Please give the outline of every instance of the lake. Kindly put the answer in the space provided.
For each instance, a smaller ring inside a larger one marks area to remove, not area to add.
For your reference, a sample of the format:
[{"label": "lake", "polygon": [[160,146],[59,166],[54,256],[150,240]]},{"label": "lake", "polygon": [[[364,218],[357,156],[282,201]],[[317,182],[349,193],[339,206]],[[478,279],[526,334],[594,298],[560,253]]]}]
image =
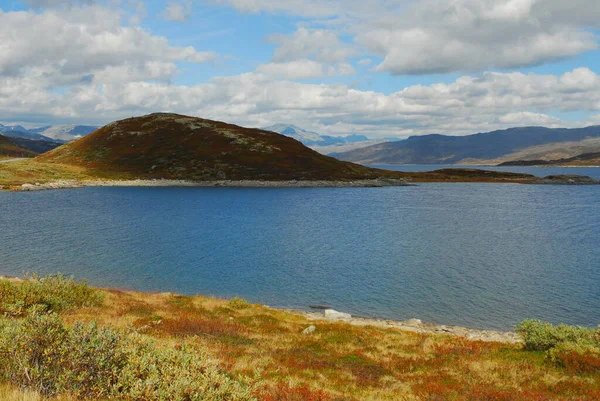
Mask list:
[{"label": "lake", "polygon": [[25,272],[66,273],[99,286],[150,291],[167,291],[223,297],[242,296],[256,303],[303,309],[317,303],[360,316],[399,319],[418,318],[431,322],[479,328],[510,329],[524,318],[537,318],[553,322],[596,326],[600,321],[600,186],[545,186],[467,183],[463,184],[423,184],[415,187],[312,189],[284,188],[92,188],[26,193],[0,192],[0,275],[20,275]]}]

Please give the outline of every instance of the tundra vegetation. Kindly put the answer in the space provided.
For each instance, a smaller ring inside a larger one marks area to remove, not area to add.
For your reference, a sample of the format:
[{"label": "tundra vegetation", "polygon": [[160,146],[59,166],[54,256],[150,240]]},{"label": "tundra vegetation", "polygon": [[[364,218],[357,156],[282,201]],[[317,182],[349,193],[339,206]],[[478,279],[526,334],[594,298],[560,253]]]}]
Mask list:
[{"label": "tundra vegetation", "polygon": [[[305,401],[408,400],[507,401],[600,400],[600,331],[593,329],[550,324],[531,320],[522,322],[516,329],[523,339],[523,344],[513,344],[473,341],[454,336],[410,333],[396,329],[326,321],[309,321],[301,315],[252,304],[240,298],[230,300],[160,293],[149,294],[111,289],[95,289],[82,282],[58,275],[42,278],[34,276],[22,281],[0,279],[0,399],[8,401],[141,400],[230,400]],[[301,333],[310,324],[317,329],[309,335]]]},{"label": "tundra vegetation", "polygon": [[[62,180],[104,180],[161,179],[199,181],[242,180],[267,181],[348,181],[386,179],[404,180],[412,182],[490,182],[531,183],[537,181],[533,175],[525,174],[463,169],[445,169],[432,172],[399,172],[372,168],[342,161],[317,153],[291,138],[268,131],[240,127],[226,123],[173,114],[158,113],[114,122],[81,139],[64,145],[31,159],[13,163],[0,163],[0,189],[18,189],[24,184],[47,183]],[[9,155],[7,151],[0,155]]]}]

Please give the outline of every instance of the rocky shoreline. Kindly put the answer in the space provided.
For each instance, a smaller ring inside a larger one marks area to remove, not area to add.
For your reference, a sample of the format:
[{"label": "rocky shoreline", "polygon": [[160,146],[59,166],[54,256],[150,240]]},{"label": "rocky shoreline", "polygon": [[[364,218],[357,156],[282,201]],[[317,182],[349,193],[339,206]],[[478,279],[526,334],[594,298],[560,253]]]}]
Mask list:
[{"label": "rocky shoreline", "polygon": [[[351,316],[350,314],[336,311],[332,309],[326,309],[322,312],[314,312],[292,309],[280,309],[264,305],[262,306],[270,309],[281,310],[296,315],[301,316],[315,323],[304,330],[305,334],[311,334],[318,330],[318,326],[319,322],[327,321],[329,322],[334,321],[341,322],[356,326],[372,326],[388,328],[395,328],[404,331],[427,334],[437,334],[461,337],[471,340],[476,340],[490,342],[515,343],[521,343],[522,341],[517,333],[500,331],[474,329],[458,326],[441,325],[423,322],[419,319],[411,319],[404,321],[399,321],[387,319],[368,318]],[[4,276],[0,275],[0,280],[6,280],[14,282],[23,282],[23,278],[11,276]],[[166,295],[174,295],[171,293],[163,293]]]},{"label": "rocky shoreline", "polygon": [[139,179],[137,180],[88,180],[84,181],[72,180],[60,180],[55,182],[30,184],[24,184],[19,187],[14,187],[10,190],[17,191],[35,191],[89,187],[227,187],[250,188],[344,188],[367,187],[414,186],[405,180],[395,179],[380,179],[345,181],[328,181],[324,180],[312,181],[267,181],[245,180],[236,181],[232,180],[208,181],[169,180],[165,179],[147,180]]},{"label": "rocky shoreline", "polygon": [[[146,180],[142,179],[130,180],[62,180],[46,183],[24,184],[10,188],[11,191],[35,191],[89,187],[226,187],[249,188],[352,188],[406,186],[413,186],[417,184],[401,179],[379,178],[381,179],[371,179],[348,181],[329,181],[325,180],[303,181],[299,180],[277,181],[237,180],[200,181],[158,179]],[[532,185],[600,185],[600,180],[585,176],[571,175],[556,175],[536,179],[525,183]]]},{"label": "rocky shoreline", "polygon": [[[317,321],[338,321],[357,326],[372,326],[390,328],[394,328],[405,331],[427,334],[437,334],[461,337],[471,340],[476,340],[489,342],[516,343],[523,342],[517,333],[491,330],[485,330],[473,329],[457,326],[441,325],[423,322],[419,319],[410,319],[406,321],[400,321],[383,319],[356,317],[330,309],[326,309],[323,313],[297,310],[285,310],[288,312],[305,317],[309,320],[314,321],[318,325]],[[318,326],[310,326],[305,333],[309,334],[319,329]]]}]

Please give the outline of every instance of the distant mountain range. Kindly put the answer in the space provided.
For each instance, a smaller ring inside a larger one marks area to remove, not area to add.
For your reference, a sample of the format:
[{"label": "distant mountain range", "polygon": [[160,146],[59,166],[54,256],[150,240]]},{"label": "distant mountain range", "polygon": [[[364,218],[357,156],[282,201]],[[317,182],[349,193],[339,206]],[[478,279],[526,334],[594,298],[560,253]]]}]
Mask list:
[{"label": "distant mountain range", "polygon": [[45,126],[31,129],[27,129],[20,125],[8,126],[0,124],[0,133],[9,137],[63,143],[78,139],[91,133],[99,128],[95,126],[75,125],[67,125]]},{"label": "distant mountain range", "polygon": [[281,123],[262,128],[264,130],[278,133],[290,137],[299,141],[305,145],[323,154],[339,152],[345,152],[350,150],[375,144],[387,141],[385,139],[377,140],[371,139],[363,135],[354,134],[343,136],[333,136],[323,135],[303,129],[294,125]]},{"label": "distant mountain range", "polygon": [[483,164],[494,165],[509,161],[543,160],[547,161],[572,158],[585,153],[600,152],[600,126],[591,126],[586,128],[572,129],[553,129],[541,127],[532,127],[514,128],[465,136],[426,135],[422,136],[414,136],[402,141],[382,143],[333,155],[341,160],[369,164]]},{"label": "distant mountain range", "polygon": [[265,130],[275,132],[295,139],[307,146],[321,146],[340,145],[350,143],[365,142],[370,140],[367,136],[354,134],[352,135],[335,137],[333,136],[321,135],[317,133],[305,130],[296,126],[288,124],[276,124],[262,129]]}]

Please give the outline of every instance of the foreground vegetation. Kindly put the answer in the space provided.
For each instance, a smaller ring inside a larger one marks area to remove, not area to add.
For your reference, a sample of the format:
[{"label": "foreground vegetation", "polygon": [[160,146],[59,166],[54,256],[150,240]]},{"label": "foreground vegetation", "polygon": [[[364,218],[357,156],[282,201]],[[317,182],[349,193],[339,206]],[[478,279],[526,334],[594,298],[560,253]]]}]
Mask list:
[{"label": "foreground vegetation", "polygon": [[[600,334],[597,330],[551,325],[536,321],[524,321],[517,329],[523,338],[524,344],[488,343],[449,336],[411,333],[393,329],[324,321],[312,322],[300,315],[249,304],[242,299],[220,300],[198,296],[190,297],[169,294],[146,294],[113,290],[97,290],[59,275],[42,279],[35,277],[23,282],[0,281],[0,399],[10,401],[44,400],[51,396],[66,401],[85,399],[116,400],[277,400],[285,401],[426,400],[512,401],[517,400],[600,400]],[[302,334],[311,323],[317,327],[313,334]]]}]

